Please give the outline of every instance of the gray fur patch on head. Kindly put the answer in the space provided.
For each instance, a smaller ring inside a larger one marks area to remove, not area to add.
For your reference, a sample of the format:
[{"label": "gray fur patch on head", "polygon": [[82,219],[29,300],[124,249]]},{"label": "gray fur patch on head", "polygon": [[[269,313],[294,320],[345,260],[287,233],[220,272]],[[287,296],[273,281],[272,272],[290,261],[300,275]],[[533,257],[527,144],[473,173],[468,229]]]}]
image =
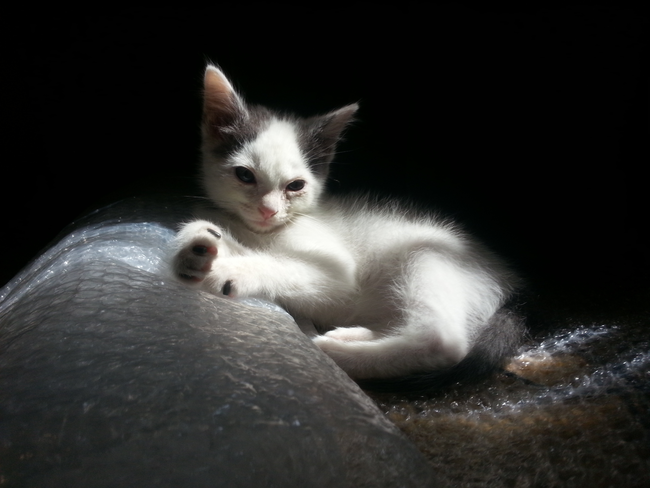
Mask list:
[{"label": "gray fur patch on head", "polygon": [[[242,117],[235,123],[229,126],[220,128],[220,134],[218,138],[210,138],[211,146],[210,150],[213,155],[220,158],[225,158],[237,152],[245,145],[253,141],[259,134],[263,130],[268,126],[275,116],[271,110],[261,106],[248,106],[246,109],[246,117]],[[210,137],[211,131],[204,131],[204,137]]]}]

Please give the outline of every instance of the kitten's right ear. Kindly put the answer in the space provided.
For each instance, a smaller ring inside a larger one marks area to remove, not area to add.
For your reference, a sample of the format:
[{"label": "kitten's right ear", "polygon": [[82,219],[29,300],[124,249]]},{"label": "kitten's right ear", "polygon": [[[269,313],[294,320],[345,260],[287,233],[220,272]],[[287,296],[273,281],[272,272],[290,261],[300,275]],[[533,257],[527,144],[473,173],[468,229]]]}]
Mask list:
[{"label": "kitten's right ear", "polygon": [[206,69],[204,79],[203,112],[203,119],[204,129],[208,131],[213,137],[221,138],[224,133],[235,126],[247,116],[247,112],[244,102],[234,89],[232,85],[220,69],[215,66],[210,64]]}]

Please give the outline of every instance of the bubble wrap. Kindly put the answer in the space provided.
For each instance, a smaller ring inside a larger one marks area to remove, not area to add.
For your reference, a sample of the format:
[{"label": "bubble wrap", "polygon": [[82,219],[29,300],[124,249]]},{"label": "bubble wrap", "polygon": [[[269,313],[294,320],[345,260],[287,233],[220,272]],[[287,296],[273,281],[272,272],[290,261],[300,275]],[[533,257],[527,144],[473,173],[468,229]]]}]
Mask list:
[{"label": "bubble wrap", "polygon": [[186,288],[167,275],[165,249],[177,222],[190,217],[188,202],[132,199],[113,205],[75,223],[65,230],[60,239],[0,291],[0,484],[41,487],[190,487],[353,487],[436,486],[431,469],[418,450],[388,421],[368,398],[299,329],[289,315],[271,303],[239,303]]}]

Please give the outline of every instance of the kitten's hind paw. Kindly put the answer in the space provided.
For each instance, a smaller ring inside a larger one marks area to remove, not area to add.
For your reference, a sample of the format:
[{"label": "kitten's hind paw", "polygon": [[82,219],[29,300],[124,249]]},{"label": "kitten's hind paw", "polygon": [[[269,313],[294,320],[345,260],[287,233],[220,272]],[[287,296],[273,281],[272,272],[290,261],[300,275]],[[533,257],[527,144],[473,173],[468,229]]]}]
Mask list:
[{"label": "kitten's hind paw", "polygon": [[203,281],[212,268],[212,264],[218,254],[218,242],[221,238],[221,233],[215,226],[208,222],[204,221],[197,221],[184,226],[178,234],[176,238],[176,246],[177,250],[174,259],[174,270],[176,275],[182,280],[189,283],[199,283]]},{"label": "kitten's hind paw", "polygon": [[364,327],[356,326],[358,327],[339,327],[325,333],[324,336],[330,339],[335,339],[342,342],[357,341],[365,341],[377,339],[376,333],[369,329]]}]

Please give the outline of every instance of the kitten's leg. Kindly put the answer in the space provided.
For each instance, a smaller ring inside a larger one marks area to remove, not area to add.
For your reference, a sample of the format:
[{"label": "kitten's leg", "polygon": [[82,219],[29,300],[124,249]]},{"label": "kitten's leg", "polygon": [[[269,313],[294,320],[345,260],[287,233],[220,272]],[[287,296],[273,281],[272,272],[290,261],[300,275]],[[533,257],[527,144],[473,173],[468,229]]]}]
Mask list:
[{"label": "kitten's leg", "polygon": [[473,283],[477,277],[463,271],[457,264],[434,252],[421,252],[411,257],[392,290],[400,309],[399,317],[394,317],[392,330],[379,337],[366,340],[365,334],[354,327],[348,337],[343,329],[336,329],[314,339],[315,343],[352,377],[358,379],[402,376],[418,372],[446,369],[461,361],[469,351],[471,330],[486,315],[485,320],[496,310],[498,300],[494,300],[494,305],[480,311],[475,302],[482,292],[489,294],[489,288]]},{"label": "kitten's leg", "polygon": [[341,279],[340,269],[346,269],[346,265],[337,254],[321,255],[319,265],[313,265],[300,259],[255,251],[243,246],[229,235],[210,222],[199,220],[185,225],[179,232],[172,244],[173,258],[173,269],[176,276],[188,285],[198,287],[216,295],[233,297],[256,297],[284,304],[294,304],[293,310],[304,316],[310,316],[309,304],[321,302],[321,289],[335,290],[342,296],[349,296],[354,289],[355,284],[353,280],[345,281]]}]

